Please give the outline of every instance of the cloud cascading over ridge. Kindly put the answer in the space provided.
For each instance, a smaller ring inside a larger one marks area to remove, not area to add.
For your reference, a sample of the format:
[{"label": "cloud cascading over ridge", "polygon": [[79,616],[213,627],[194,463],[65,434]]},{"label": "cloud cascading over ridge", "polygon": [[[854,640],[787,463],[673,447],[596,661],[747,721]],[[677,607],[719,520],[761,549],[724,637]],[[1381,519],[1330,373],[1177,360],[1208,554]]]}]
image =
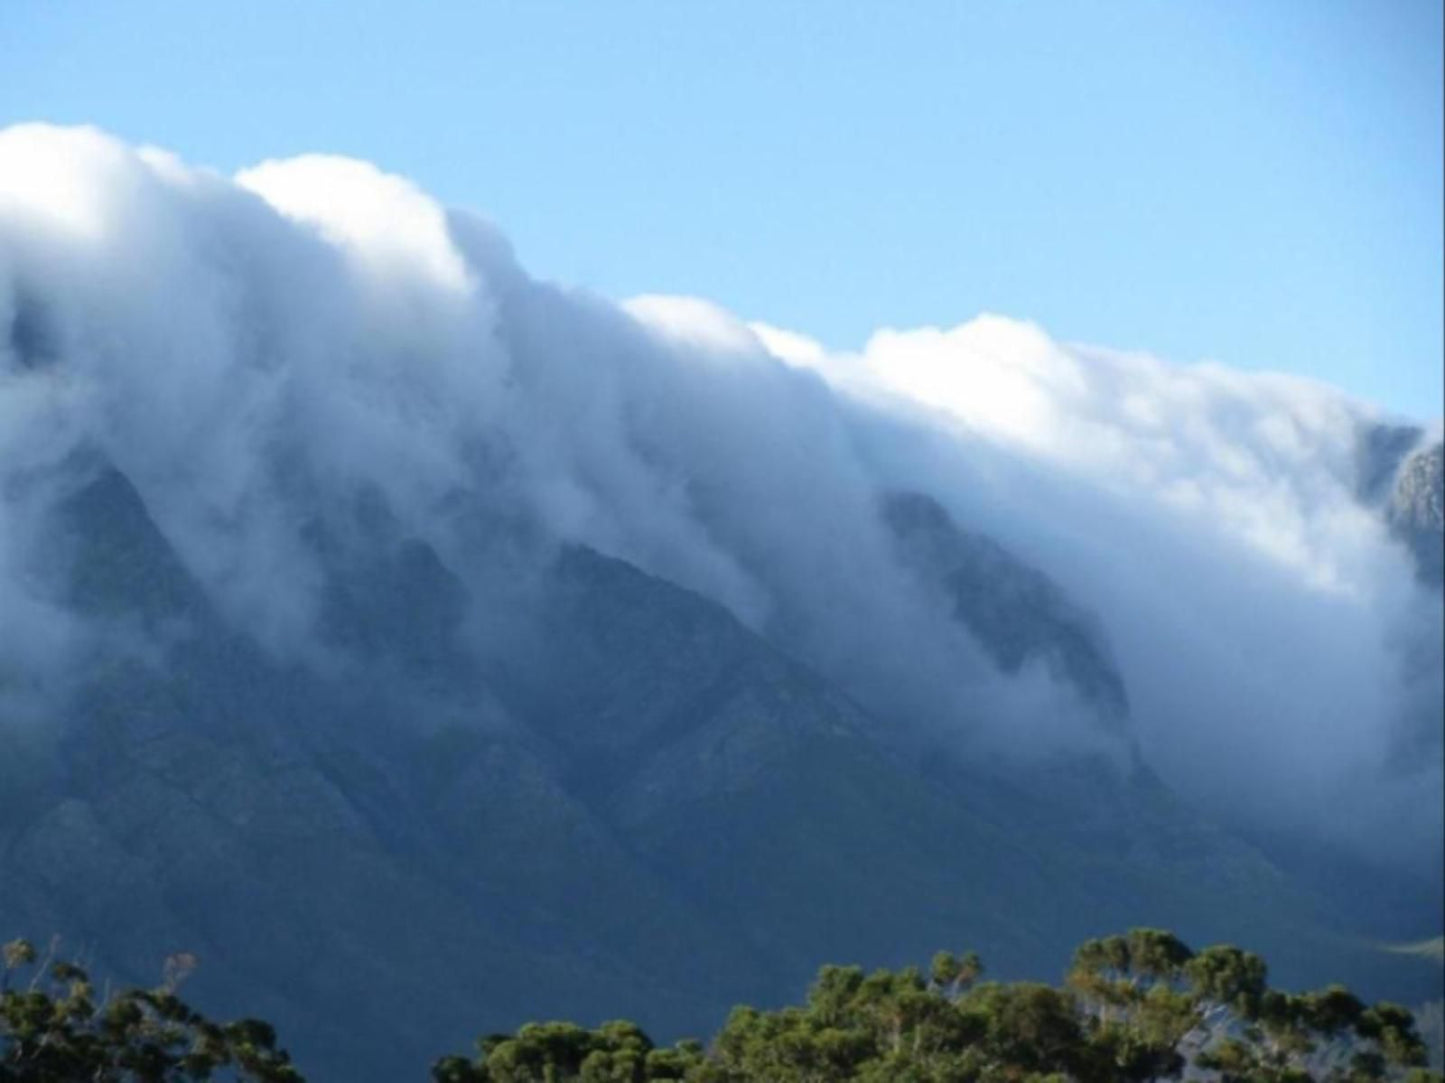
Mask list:
[{"label": "cloud cascading over ridge", "polygon": [[[313,655],[318,566],[304,539],[305,509],[372,493],[466,583],[486,579],[476,519],[527,523],[540,539],[582,542],[716,599],[902,725],[913,723],[983,754],[1039,755],[1103,741],[1049,675],[1033,668],[1006,677],[902,568],[877,514],[880,493],[918,490],[1050,576],[1099,619],[1128,688],[1142,755],[1177,787],[1231,814],[1390,851],[1413,863],[1440,844],[1439,670],[1408,676],[1401,644],[1438,641],[1441,599],[1420,587],[1378,508],[1359,496],[1361,433],[1387,419],[1334,389],[1300,379],[1059,343],[1035,325],[986,314],[950,329],[881,330],[858,352],[833,354],[798,333],[746,322],[702,300],[649,296],[620,305],[530,279],[494,228],[365,163],[321,156],[266,163],[229,179],[91,130],[24,126],[0,132],[0,684],[40,683],[89,633],[32,574],[44,546],[36,527],[87,456],[111,461],[131,479],[179,554],[234,621],[274,648]],[[478,625],[506,621],[477,586]],[[1401,764],[1400,745],[1424,739],[1433,753]]]}]

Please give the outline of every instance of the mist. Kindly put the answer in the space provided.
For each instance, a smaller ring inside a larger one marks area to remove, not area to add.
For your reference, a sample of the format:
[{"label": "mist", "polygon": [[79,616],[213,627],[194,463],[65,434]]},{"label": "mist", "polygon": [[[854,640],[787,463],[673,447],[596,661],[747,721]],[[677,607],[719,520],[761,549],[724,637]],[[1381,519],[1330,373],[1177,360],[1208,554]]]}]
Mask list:
[{"label": "mist", "polygon": [[[1016,762],[1129,748],[1175,787],[1222,816],[1326,839],[1415,868],[1437,861],[1441,840],[1441,595],[1422,586],[1376,504],[1359,496],[1361,434],[1384,422],[1419,424],[1423,440],[1438,439],[1438,419],[1393,419],[1333,388],[1297,378],[1060,342],[1032,323],[984,313],[950,328],[880,329],[857,351],[831,352],[799,332],[750,323],[703,300],[655,295],[622,303],[529,278],[496,227],[366,163],[321,155],[265,163],[229,178],[91,130],[25,125],[0,134],[0,708],[55,686],[99,631],[67,608],[38,572],[46,556],[45,517],[92,463],[111,463],[129,478],[181,559],[230,621],[272,652],[329,665],[317,620],[323,571],[307,525],[364,499],[380,501],[406,535],[427,542],[469,591],[479,644],[522,617],[497,594],[495,562],[582,543],[709,597],[858,696],[884,724],[952,743],[962,755]],[[1131,703],[1128,739],[1103,731],[1071,691],[1038,666],[1005,675],[904,566],[877,512],[881,494],[928,493],[964,528],[986,535],[1055,581],[1101,625]]]}]

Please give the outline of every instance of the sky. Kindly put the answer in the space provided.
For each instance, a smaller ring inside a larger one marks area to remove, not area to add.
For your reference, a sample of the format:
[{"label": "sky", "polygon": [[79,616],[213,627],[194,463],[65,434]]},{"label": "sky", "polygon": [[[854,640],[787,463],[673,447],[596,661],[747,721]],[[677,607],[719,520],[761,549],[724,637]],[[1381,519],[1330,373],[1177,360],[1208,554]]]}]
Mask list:
[{"label": "sky", "polygon": [[96,124],[133,143],[154,143],[224,172],[316,150],[363,158],[498,222],[531,272],[618,298],[657,292],[704,296],[751,320],[802,331],[835,349],[860,349],[879,327],[956,326],[985,311],[1039,323],[1055,339],[1311,375],[1416,419],[1442,413],[1442,7],[1426,0],[1284,2],[850,3],[405,3],[250,0],[243,4],[191,4],[173,0],[0,0],[0,125],[25,120]]}]

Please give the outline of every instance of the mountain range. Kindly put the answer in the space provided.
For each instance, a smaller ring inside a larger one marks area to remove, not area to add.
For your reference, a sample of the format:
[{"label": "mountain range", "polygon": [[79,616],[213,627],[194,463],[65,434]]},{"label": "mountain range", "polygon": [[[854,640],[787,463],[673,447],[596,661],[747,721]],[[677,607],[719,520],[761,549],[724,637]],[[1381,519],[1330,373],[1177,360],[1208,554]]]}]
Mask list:
[{"label": "mountain range", "polygon": [[[903,747],[853,699],[705,598],[584,547],[560,547],[545,565],[527,640],[471,656],[457,644],[463,588],[424,543],[380,530],[363,552],[338,560],[327,611],[332,637],[364,661],[363,671],[322,675],[273,659],[228,627],[155,526],[134,487],[113,467],[92,465],[52,516],[57,588],[87,617],[154,633],[154,653],[99,649],[54,724],[5,728],[3,920],[8,928],[60,932],[106,973],[146,981],[170,952],[188,949],[202,960],[193,991],[226,1010],[266,1013],[315,1071],[394,1079],[477,1032],[540,1016],[636,1015],[664,1035],[703,1031],[735,1001],[776,1002],[795,993],[819,961],[847,954],[881,964],[920,958],[941,943],[982,944],[1001,973],[1037,974],[1067,942],[1146,921],[1268,948],[1296,982],[1340,979],[1422,998],[1437,975],[1371,947],[1345,900],[1287,877],[1258,849],[1198,814],[1136,759],[1073,758],[1004,773],[935,748]],[[986,539],[960,532],[927,497],[887,497],[880,510],[952,609],[1008,668],[1034,656],[1080,686],[1110,730],[1127,725],[1127,693],[1085,618],[1049,580]],[[1413,932],[1407,905],[1392,925],[1375,899],[1373,936],[1402,937]]]},{"label": "mountain range", "polygon": [[[1439,965],[1382,946],[1438,936],[1442,897],[1429,756],[1439,757],[1442,447],[1434,431],[1330,405],[1318,447],[1263,388],[1251,430],[1334,472],[1298,482],[1299,505],[1251,505],[1239,545],[1212,534],[1237,508],[1210,479],[1251,476],[1228,441],[1222,462],[1157,482],[1170,513],[1142,512],[1128,463],[1164,473],[1185,451],[1160,447],[1153,465],[1078,438],[1062,467],[1042,441],[1021,455],[878,387],[764,347],[774,333],[654,299],[627,310],[530,281],[488,231],[350,165],[341,171],[388,211],[359,232],[264,171],[237,185],[98,135],[0,138],[0,165],[51,147],[95,197],[93,233],[42,215],[38,195],[0,205],[0,938],[59,934],[99,975],[150,984],[172,952],[195,953],[188,994],[212,1012],[269,1018],[313,1078],[402,1079],[478,1034],[542,1017],[638,1019],[659,1040],[713,1031],[731,1004],[788,1002],[826,960],[892,966],[973,947],[1001,977],[1050,977],[1073,943],[1136,925],[1170,927],[1195,944],[1232,940],[1268,956],[1286,986],[1339,981],[1414,1004],[1441,995]],[[1090,360],[1010,329],[1021,371]],[[512,359],[497,375],[466,353],[476,336]],[[1294,485],[1294,459],[1262,472],[1261,493]],[[1258,641],[1209,633],[1219,622],[1262,625]],[[1294,701],[1291,688],[1318,677],[1320,698]],[[1223,755],[1197,752],[1217,724]],[[1137,362],[1098,361],[1110,380]],[[1258,706],[1232,720],[1219,704]]]}]

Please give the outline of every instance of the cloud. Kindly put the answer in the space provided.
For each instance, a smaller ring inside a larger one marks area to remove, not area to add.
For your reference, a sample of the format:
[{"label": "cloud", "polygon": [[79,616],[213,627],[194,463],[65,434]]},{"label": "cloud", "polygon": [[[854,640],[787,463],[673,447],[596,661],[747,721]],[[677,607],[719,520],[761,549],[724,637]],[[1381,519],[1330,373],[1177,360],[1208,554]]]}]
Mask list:
[{"label": "cloud", "polygon": [[451,241],[444,209],[405,179],[383,173],[371,164],[341,157],[314,154],[283,161],[269,161],[236,174],[236,185],[256,193],[284,216],[315,227],[325,239],[347,253],[366,273],[390,280],[414,275],[436,291],[466,293],[472,281],[463,257]]},{"label": "cloud", "polygon": [[820,342],[799,333],[775,327],[755,320],[747,324],[769,352],[780,359],[796,366],[805,367],[822,365],[827,359],[827,351]]},{"label": "cloud", "polygon": [[[1141,752],[1174,784],[1218,810],[1376,848],[1386,837],[1406,861],[1438,843],[1439,756],[1401,765],[1402,719],[1439,705],[1438,669],[1419,675],[1417,644],[1439,634],[1439,603],[1412,582],[1407,556],[1356,493],[1360,431],[1382,419],[1335,389],[1294,378],[1061,343],[1035,325],[986,314],[953,327],[879,331],[860,351],[834,352],[798,333],[743,320],[703,300],[650,296],[623,304],[529,279],[496,229],[365,163],[319,156],[263,164],[229,179],[91,130],[25,126],[0,132],[0,673],[38,673],[78,632],[32,573],[45,514],[80,461],[108,458],[131,478],[179,554],[233,621],[273,648],[312,658],[322,566],[309,532],[365,494],[476,589],[478,627],[509,619],[484,590],[501,522],[538,542],[581,541],[718,600],[754,628],[835,678],[901,733],[923,729],[973,755],[1032,757],[1103,741],[1071,693],[1037,668],[1006,676],[901,562],[876,510],[882,492],[929,492],[967,529],[986,534],[1051,577],[1104,628],[1127,686]],[[1411,808],[1414,833],[1386,829]]]},{"label": "cloud", "polygon": [[[1296,377],[1167,362],[1152,356],[1058,343],[1034,325],[987,314],[953,328],[878,332],[860,352],[809,361],[839,390],[943,435],[931,463],[909,462],[899,472],[944,497],[950,506],[1056,576],[1103,618],[1125,676],[1145,757],[1182,790],[1236,815],[1402,852],[1437,846],[1440,832],[1440,600],[1414,585],[1404,548],[1392,542],[1378,509],[1356,499],[1361,433],[1386,419],[1333,388]],[[1397,754],[1404,732],[1428,733],[1428,752],[1403,771]],[[1381,823],[1405,824],[1384,841]]]}]

